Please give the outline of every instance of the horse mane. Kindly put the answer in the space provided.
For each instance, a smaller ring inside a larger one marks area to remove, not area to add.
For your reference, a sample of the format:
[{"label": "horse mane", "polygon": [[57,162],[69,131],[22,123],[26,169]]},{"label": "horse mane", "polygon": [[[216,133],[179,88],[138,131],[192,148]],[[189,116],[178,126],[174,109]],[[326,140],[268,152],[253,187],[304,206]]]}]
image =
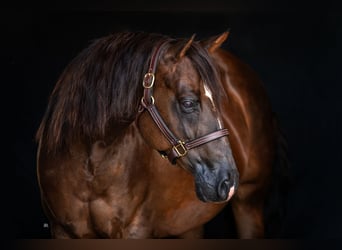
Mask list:
[{"label": "horse mane", "polygon": [[[138,110],[143,90],[142,85],[142,79],[147,70],[153,48],[159,43],[171,39],[166,36],[159,34],[139,32],[123,32],[112,34],[94,41],[68,64],[56,84],[50,96],[48,106],[36,135],[37,142],[44,138],[45,147],[50,151],[68,147],[73,140],[80,138],[88,143],[100,139],[105,139],[109,131],[115,129],[119,130],[126,127],[135,120]],[[216,77],[208,52],[197,43],[194,43],[187,53],[200,75],[209,85],[213,92],[217,94],[218,81],[211,78]],[[170,47],[173,42],[175,47],[182,47],[186,42],[185,38],[170,40]]]}]

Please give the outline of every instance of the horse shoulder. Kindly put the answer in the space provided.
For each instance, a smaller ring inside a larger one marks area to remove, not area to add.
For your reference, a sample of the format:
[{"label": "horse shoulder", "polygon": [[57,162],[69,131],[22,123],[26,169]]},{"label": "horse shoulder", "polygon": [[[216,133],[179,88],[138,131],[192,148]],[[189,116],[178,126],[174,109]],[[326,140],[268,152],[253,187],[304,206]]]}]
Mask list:
[{"label": "horse shoulder", "polygon": [[51,228],[53,236],[58,238],[63,237],[68,237],[72,238],[79,237],[94,237],[95,233],[89,226],[90,221],[89,216],[88,201],[91,194],[91,190],[88,185],[91,180],[91,175],[89,175],[87,168],[87,157],[86,153],[80,150],[76,155],[75,151],[76,147],[71,151],[67,153],[55,152],[47,152],[40,146],[38,157],[38,178],[42,196],[43,205],[51,222]]}]

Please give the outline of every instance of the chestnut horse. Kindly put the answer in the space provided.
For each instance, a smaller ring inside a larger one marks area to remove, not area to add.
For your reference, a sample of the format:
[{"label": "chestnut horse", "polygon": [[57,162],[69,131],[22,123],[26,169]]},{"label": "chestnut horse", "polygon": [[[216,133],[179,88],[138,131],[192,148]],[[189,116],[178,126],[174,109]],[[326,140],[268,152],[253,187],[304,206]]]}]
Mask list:
[{"label": "chestnut horse", "polygon": [[201,42],[183,39],[174,39],[157,34],[123,32],[115,34],[96,40],[69,64],[58,81],[50,97],[48,107],[37,134],[38,143],[37,170],[43,208],[50,221],[52,237],[57,238],[163,238],[167,237],[200,238],[203,234],[203,225],[214,217],[231,201],[239,237],[244,238],[264,237],[263,211],[265,200],[272,185],[272,166],[275,158],[278,130],[267,98],[259,80],[253,72],[229,53],[219,48],[229,33]]}]

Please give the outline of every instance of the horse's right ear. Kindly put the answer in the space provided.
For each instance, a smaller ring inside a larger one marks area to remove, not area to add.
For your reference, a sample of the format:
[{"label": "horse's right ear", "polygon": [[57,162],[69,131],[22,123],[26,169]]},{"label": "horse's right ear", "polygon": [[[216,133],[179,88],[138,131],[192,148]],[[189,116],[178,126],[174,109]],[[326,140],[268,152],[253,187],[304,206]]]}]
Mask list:
[{"label": "horse's right ear", "polygon": [[213,37],[208,39],[208,40],[201,41],[201,44],[207,49],[209,53],[213,53],[217,48],[221,47],[221,46],[227,39],[229,35],[229,31],[225,31],[227,32],[224,32],[218,36]]}]

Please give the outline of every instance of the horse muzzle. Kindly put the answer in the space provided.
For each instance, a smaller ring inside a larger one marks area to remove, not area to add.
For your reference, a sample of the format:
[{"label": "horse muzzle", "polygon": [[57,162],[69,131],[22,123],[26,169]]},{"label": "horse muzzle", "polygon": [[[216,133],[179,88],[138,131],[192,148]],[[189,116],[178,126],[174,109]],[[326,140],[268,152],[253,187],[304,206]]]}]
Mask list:
[{"label": "horse muzzle", "polygon": [[198,199],[204,202],[213,202],[217,203],[226,202],[230,200],[235,193],[237,189],[238,185],[239,175],[236,169],[231,170],[227,171],[220,171],[212,170],[206,167],[202,167],[202,171],[198,171],[195,175],[195,188]]}]

